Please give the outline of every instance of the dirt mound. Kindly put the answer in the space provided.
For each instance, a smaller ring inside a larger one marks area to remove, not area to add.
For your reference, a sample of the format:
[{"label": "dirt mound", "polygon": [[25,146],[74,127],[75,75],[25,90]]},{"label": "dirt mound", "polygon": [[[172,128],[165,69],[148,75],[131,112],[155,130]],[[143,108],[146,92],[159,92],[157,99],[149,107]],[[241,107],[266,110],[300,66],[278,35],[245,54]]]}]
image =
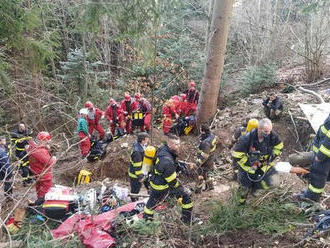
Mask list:
[{"label": "dirt mound", "polygon": [[201,247],[277,247],[292,246],[293,243],[297,243],[297,239],[290,237],[280,237],[275,239],[270,235],[265,235],[261,234],[256,230],[237,230],[239,231],[225,233],[227,235],[217,236],[207,236],[202,240],[203,246]]}]

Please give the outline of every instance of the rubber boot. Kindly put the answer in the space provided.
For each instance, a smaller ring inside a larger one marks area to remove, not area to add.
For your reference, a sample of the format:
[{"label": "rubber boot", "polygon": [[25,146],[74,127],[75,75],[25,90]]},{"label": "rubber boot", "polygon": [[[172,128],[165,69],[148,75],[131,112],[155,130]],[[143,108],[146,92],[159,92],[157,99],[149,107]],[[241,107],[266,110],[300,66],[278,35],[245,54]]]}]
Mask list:
[{"label": "rubber boot", "polygon": [[182,209],[182,215],[181,219],[184,223],[189,225],[191,223],[192,217],[192,209]]}]

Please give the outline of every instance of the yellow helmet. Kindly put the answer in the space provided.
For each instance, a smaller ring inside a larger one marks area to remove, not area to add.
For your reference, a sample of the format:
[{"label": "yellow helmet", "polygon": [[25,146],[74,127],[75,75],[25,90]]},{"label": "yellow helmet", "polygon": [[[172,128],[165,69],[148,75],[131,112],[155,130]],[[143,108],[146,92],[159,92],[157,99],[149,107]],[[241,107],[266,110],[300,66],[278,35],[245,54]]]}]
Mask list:
[{"label": "yellow helmet", "polygon": [[246,132],[249,132],[253,129],[258,128],[258,120],[256,119],[250,119],[248,122],[246,130]]}]

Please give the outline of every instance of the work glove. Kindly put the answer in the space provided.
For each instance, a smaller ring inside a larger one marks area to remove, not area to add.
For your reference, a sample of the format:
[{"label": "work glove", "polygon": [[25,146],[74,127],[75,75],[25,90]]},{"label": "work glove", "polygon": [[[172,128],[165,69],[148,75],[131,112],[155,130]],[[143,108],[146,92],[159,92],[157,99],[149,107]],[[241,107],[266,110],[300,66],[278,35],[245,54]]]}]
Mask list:
[{"label": "work glove", "polygon": [[290,169],[290,173],[305,175],[310,173],[309,171],[303,168],[299,167],[293,167]]}]

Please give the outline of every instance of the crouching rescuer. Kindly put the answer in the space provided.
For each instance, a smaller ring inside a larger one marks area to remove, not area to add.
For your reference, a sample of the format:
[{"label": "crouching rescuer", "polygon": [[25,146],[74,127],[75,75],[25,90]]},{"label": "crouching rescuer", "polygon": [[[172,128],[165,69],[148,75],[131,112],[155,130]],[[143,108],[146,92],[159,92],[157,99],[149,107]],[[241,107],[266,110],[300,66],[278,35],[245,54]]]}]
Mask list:
[{"label": "crouching rescuer", "polygon": [[180,140],[176,135],[169,134],[167,138],[167,144],[163,145],[157,150],[155,158],[155,162],[152,169],[152,173],[150,181],[150,186],[151,190],[149,199],[144,210],[144,218],[148,220],[152,220],[154,215],[154,211],[155,207],[169,195],[174,195],[177,199],[182,198],[182,202],[181,206],[182,210],[182,221],[186,223],[190,223],[193,204],[189,195],[184,189],[182,185],[178,181],[176,172],[177,168],[176,158],[180,148]]},{"label": "crouching rescuer", "polygon": [[[140,191],[144,177],[142,173],[142,165],[144,157],[145,148],[147,145],[149,141],[149,136],[147,133],[143,132],[138,135],[137,140],[133,145],[133,146],[130,159],[130,164],[128,174],[130,179],[131,193],[136,194],[138,194]],[[138,198],[137,197],[131,196],[132,203],[133,202],[138,200]]]},{"label": "crouching rescuer", "polygon": [[240,138],[238,142],[234,147],[232,155],[234,163],[236,163],[238,167],[238,180],[242,193],[240,203],[245,203],[248,194],[260,189],[268,189],[271,185],[271,177],[275,172],[273,160],[280,155],[283,148],[283,144],[277,134],[272,131],[272,122],[266,118],[260,121],[258,128],[253,130]]},{"label": "crouching rescuer", "polygon": [[203,185],[204,181],[205,183],[205,190],[210,190],[214,189],[212,180],[209,177],[209,171],[213,169],[214,163],[214,152],[216,149],[216,136],[212,133],[207,125],[202,125],[201,128],[201,141],[199,147],[199,151],[197,157],[197,161],[196,163],[198,175],[198,181],[196,189],[196,193],[200,193],[202,189]]}]

